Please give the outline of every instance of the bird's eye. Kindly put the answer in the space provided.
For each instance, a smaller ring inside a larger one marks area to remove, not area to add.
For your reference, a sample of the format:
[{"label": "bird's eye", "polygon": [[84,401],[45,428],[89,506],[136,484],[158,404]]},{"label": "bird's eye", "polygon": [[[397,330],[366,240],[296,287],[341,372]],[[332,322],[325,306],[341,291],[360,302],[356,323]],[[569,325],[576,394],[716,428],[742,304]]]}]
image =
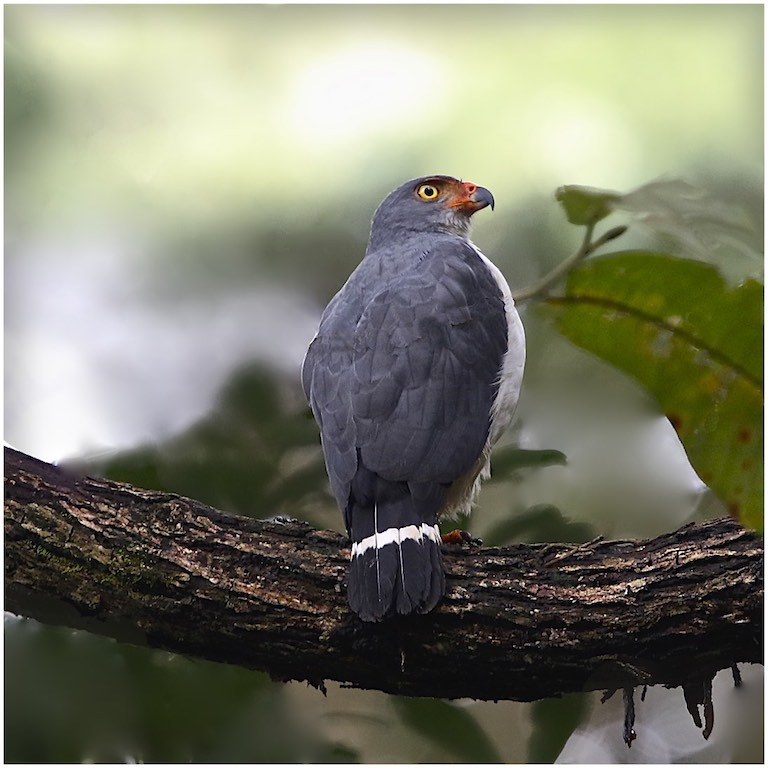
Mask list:
[{"label": "bird's eye", "polygon": [[439,195],[439,189],[435,186],[431,184],[421,184],[416,191],[418,197],[423,200],[428,201],[435,200]]}]

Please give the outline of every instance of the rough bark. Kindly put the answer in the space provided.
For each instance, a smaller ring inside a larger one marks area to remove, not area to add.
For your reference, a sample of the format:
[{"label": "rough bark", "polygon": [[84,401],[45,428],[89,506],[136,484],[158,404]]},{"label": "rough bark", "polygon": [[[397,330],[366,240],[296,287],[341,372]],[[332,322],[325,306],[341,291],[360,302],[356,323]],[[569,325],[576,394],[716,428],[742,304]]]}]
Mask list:
[{"label": "rough bark", "polygon": [[405,695],[530,701],[573,691],[628,688],[646,684],[683,685],[695,706],[706,701],[695,694],[719,670],[740,662],[762,662],[762,540],[730,519],[712,520],[644,541],[596,541],[581,545],[521,545],[446,553],[448,595],[432,614],[371,625],[360,622],[347,610],[344,584],[349,550],[344,537],[297,522],[261,521],[228,515],[181,496],[73,474],[6,448],[5,457],[5,609],[46,622],[79,627],[127,641],[266,671],[276,678],[306,680],[321,687],[324,679]]}]

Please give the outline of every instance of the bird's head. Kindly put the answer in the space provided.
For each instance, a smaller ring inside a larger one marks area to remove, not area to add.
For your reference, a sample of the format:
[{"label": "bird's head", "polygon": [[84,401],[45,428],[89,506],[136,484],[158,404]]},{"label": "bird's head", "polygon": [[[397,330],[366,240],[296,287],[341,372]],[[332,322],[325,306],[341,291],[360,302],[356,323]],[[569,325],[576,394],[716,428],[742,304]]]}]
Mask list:
[{"label": "bird's head", "polygon": [[410,180],[389,194],[380,205],[373,217],[370,247],[374,247],[389,240],[422,232],[446,232],[466,237],[469,231],[471,216],[477,211],[488,206],[494,207],[494,197],[486,188],[445,175],[433,175]]}]

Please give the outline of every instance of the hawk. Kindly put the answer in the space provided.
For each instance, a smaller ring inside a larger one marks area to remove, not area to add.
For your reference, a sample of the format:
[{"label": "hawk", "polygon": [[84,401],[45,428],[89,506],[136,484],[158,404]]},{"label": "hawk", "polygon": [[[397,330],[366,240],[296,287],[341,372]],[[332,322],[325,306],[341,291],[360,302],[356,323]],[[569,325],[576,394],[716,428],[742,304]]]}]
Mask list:
[{"label": "hawk", "polygon": [[364,258],[326,308],[302,366],[302,386],[319,427],[328,477],[352,543],[347,595],[351,609],[364,621],[379,621],[390,616],[429,612],[446,592],[438,518],[445,512],[469,511],[483,478],[489,477],[490,450],[509,423],[518,400],[525,361],[525,334],[507,283],[498,268],[469,240],[470,218],[479,210],[495,204],[490,190],[443,174],[413,179],[391,192],[376,209]]}]

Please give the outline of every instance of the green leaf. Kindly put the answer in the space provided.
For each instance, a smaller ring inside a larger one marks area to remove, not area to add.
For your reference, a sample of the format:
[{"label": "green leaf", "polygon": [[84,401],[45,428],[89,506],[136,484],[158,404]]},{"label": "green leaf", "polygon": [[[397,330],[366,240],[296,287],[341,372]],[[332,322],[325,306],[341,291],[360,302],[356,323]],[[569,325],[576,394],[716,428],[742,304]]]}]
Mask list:
[{"label": "green leaf", "polygon": [[744,208],[718,197],[709,190],[694,185],[682,179],[660,178],[643,185],[623,195],[616,207],[629,214],[645,228],[649,230],[674,253],[719,265],[727,270],[726,280],[740,274],[742,281],[746,276],[762,277],[762,228],[755,225]]},{"label": "green leaf", "polygon": [[610,191],[575,185],[566,185],[557,189],[555,193],[556,198],[564,208],[568,221],[573,224],[580,225],[587,225],[596,223],[610,214],[621,197],[618,193]]},{"label": "green leaf", "polygon": [[457,762],[474,763],[498,763],[502,761],[491,741],[475,719],[466,710],[444,700],[436,699],[401,697],[392,697],[393,704],[403,724],[431,742],[443,750],[447,750],[455,757]]},{"label": "green leaf", "polygon": [[716,268],[702,263],[649,252],[626,252],[592,260],[570,273],[565,295],[546,300],[564,336],[639,380],[656,398],[678,434],[698,476],[713,489],[744,524],[762,530],[763,488],[763,285],[751,279],[735,289],[728,287]]}]

